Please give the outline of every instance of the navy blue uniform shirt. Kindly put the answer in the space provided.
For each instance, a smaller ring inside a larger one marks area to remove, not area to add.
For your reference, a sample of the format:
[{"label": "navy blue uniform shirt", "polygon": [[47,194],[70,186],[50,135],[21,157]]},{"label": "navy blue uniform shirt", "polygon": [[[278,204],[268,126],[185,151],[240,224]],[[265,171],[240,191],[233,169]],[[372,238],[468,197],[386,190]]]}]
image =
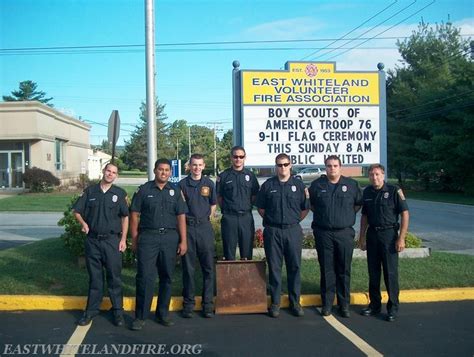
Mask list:
[{"label": "navy blue uniform shirt", "polygon": [[384,183],[383,187],[377,191],[372,185],[365,188],[363,194],[363,201],[362,214],[367,215],[369,226],[381,227],[393,225],[397,224],[399,215],[401,212],[408,210],[408,205],[401,189],[395,185]]},{"label": "navy blue uniform shirt", "polygon": [[300,223],[301,212],[310,208],[309,200],[306,196],[304,183],[299,179],[292,177],[286,182],[280,182],[277,175],[264,182],[257,196],[256,206],[261,209],[265,209],[264,222],[264,226],[268,224],[289,225]]},{"label": "navy blue uniform shirt", "polygon": [[259,184],[254,174],[249,170],[244,168],[243,170],[239,171],[233,170],[231,167],[219,174],[217,181],[217,194],[222,197],[223,204],[221,208],[223,213],[251,211],[252,207],[251,197],[257,195],[259,188]]},{"label": "navy blue uniform shirt", "polygon": [[188,210],[187,216],[193,217],[197,219],[204,219],[210,216],[212,205],[216,205],[216,192],[214,183],[206,176],[202,176],[200,180],[193,180],[190,174],[179,182],[179,186],[183,193],[187,203],[189,211]]},{"label": "navy blue uniform shirt", "polygon": [[157,186],[154,179],[140,186],[136,193],[134,194],[130,208],[131,211],[140,213],[139,230],[150,229],[157,229],[162,228],[173,229],[177,229],[177,221],[176,216],[187,212],[187,207],[179,187],[167,182],[165,186],[161,189]]},{"label": "navy blue uniform shirt", "polygon": [[325,229],[341,229],[351,227],[355,224],[356,217],[355,206],[362,206],[362,193],[357,181],[347,177],[341,176],[333,192],[331,192],[327,176],[323,175],[311,183],[309,190],[311,205],[314,209],[312,228],[318,227]]},{"label": "navy blue uniform shirt", "polygon": [[117,234],[122,232],[121,218],[129,215],[126,198],[127,194],[123,189],[113,185],[104,193],[100,187],[100,183],[89,186],[85,189],[73,206],[74,211],[80,214],[89,227],[90,233],[99,234]]}]

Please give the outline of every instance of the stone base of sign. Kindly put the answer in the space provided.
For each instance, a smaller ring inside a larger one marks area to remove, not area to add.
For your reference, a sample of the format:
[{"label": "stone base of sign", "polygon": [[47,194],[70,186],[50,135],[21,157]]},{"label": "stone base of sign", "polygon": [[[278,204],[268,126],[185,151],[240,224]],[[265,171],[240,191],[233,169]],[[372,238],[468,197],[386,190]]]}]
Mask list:
[{"label": "stone base of sign", "polygon": [[[431,256],[431,249],[426,247],[422,248],[406,248],[403,252],[399,253],[399,258],[425,258]],[[317,259],[317,253],[316,249],[302,249],[302,259]],[[254,248],[253,253],[253,259],[261,259],[265,258],[265,253],[263,248]],[[354,249],[353,258],[366,258],[366,252],[359,249]]]}]

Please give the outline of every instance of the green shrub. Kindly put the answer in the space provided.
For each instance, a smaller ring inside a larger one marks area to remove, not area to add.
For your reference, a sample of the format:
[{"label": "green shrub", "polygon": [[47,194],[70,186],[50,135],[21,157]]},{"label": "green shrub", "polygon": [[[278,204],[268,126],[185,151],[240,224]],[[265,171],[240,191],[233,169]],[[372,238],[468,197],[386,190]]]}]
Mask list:
[{"label": "green shrub", "polygon": [[[302,242],[302,248],[305,249],[314,249],[315,247],[315,243],[313,235],[311,232],[309,232],[304,234]],[[254,244],[254,248],[264,248],[263,231],[260,227],[255,232]]]},{"label": "green shrub", "polygon": [[[405,248],[421,248],[422,246],[422,240],[414,234],[408,231],[405,240]],[[359,247],[358,242],[358,236],[357,234],[357,238],[355,241],[355,247],[357,248]]]},{"label": "green shrub", "polygon": [[410,232],[408,232],[405,239],[405,247],[408,248],[421,248],[422,246],[422,240],[414,234]]},{"label": "green shrub", "polygon": [[304,234],[303,239],[302,245],[303,249],[314,249],[315,247],[315,242],[314,237],[312,233],[309,232]]},{"label": "green shrub", "polygon": [[59,186],[61,181],[50,172],[36,167],[26,169],[23,175],[23,180],[27,188],[28,188],[33,192],[50,192],[53,190],[53,186]]},{"label": "green shrub", "polygon": [[224,256],[223,251],[223,247],[221,229],[221,217],[220,215],[211,219],[211,224],[214,232],[215,240],[215,253],[217,258],[220,259]]},{"label": "green shrub", "polygon": [[72,209],[74,203],[78,199],[79,195],[75,194],[71,199],[71,200],[63,214],[63,218],[59,219],[58,226],[65,226],[65,232],[61,236],[62,241],[63,239],[65,245],[75,256],[79,257],[84,255],[84,243],[86,236],[84,232],[82,232],[82,227],[80,223],[75,219]]}]

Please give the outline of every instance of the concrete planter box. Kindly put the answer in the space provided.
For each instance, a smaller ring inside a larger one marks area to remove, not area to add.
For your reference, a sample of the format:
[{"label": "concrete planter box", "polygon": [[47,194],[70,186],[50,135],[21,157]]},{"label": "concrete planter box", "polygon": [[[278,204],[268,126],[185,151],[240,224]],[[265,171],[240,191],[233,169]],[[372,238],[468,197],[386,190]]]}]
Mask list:
[{"label": "concrete planter box", "polygon": [[[430,256],[430,248],[407,248],[402,252],[399,255],[400,258],[424,258]],[[317,259],[317,253],[316,249],[303,249],[302,254],[302,259]],[[263,248],[254,248],[253,255],[254,259],[260,259],[265,258],[265,253]],[[359,249],[354,249],[353,258],[366,258],[366,252]]]}]

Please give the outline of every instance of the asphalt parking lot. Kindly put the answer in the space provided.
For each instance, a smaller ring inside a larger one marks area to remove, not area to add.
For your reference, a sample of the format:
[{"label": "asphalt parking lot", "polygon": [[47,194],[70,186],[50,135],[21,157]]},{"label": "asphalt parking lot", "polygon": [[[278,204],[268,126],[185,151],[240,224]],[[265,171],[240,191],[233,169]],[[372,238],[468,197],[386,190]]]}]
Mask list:
[{"label": "asphalt parking lot", "polygon": [[[59,355],[58,346],[78,344],[78,356],[103,355],[135,355],[147,353],[152,354],[217,356],[361,356],[365,355],[404,356],[472,356],[474,352],[474,300],[453,302],[402,304],[398,321],[391,323],[384,321],[384,315],[373,317],[364,317],[357,314],[362,306],[352,306],[349,320],[338,317],[322,318],[313,307],[305,308],[305,316],[301,318],[293,317],[288,310],[283,310],[279,319],[272,319],[264,314],[242,315],[220,315],[210,319],[204,319],[197,314],[191,319],[182,319],[178,313],[171,314],[175,323],[174,327],[164,327],[149,319],[140,333],[112,325],[110,313],[104,312],[95,318],[89,329],[83,327],[77,328],[74,321],[81,316],[81,311],[60,311],[0,312],[0,356],[18,355],[20,351],[25,355]],[[131,324],[132,315],[127,312],[126,323]],[[69,357],[75,354],[62,347]],[[110,353],[117,350],[124,353]],[[28,347],[30,353],[24,353]]]}]

